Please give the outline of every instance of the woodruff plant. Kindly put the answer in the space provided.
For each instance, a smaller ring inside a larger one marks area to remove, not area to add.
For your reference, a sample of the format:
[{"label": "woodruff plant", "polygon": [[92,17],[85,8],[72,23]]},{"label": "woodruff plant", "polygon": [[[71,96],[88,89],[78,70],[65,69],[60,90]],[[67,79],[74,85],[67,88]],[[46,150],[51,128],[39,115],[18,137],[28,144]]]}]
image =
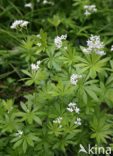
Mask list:
[{"label": "woodruff plant", "polygon": [[[35,87],[34,94],[29,94],[25,96],[26,102],[21,102],[20,105],[22,110],[15,108],[6,115],[7,107],[8,101],[3,102],[4,113],[2,115],[4,122],[1,122],[1,134],[10,132],[11,139],[10,141],[10,145],[13,145],[13,150],[23,149],[18,153],[22,154],[22,153],[26,154],[34,149],[34,153],[36,152],[40,153],[39,155],[49,152],[53,155],[57,153],[66,153],[70,145],[73,147],[73,153],[78,152],[79,146],[77,143],[77,138],[84,130],[87,124],[87,133],[91,133],[88,138],[90,144],[91,143],[106,144],[106,138],[110,138],[111,133],[110,129],[110,125],[105,118],[100,122],[98,122],[99,126],[102,124],[106,125],[104,131],[102,125],[99,129],[99,133],[97,133],[97,122],[100,117],[96,119],[93,117],[96,111],[100,111],[100,102],[101,88],[99,88],[99,83],[96,77],[102,72],[105,67],[105,63],[110,59],[108,58],[101,59],[102,55],[106,53],[102,52],[103,44],[98,36],[92,36],[88,42],[88,49],[84,49],[82,48],[84,53],[86,53],[84,59],[82,53],[77,57],[75,63],[74,61],[72,66],[68,61],[70,61],[68,53],[69,48],[67,40],[67,49],[65,49],[61,46],[56,47],[54,44],[54,52],[59,54],[57,58],[61,70],[57,70],[57,66],[54,66],[54,59],[51,68],[46,64],[52,59],[48,59],[48,62],[42,59],[38,60],[36,64],[32,63],[29,71],[24,69],[22,71],[27,77],[20,80],[27,82],[25,84],[29,86],[34,85]],[[44,52],[45,57],[49,57],[48,54],[48,49],[51,49],[48,45]],[[60,59],[67,56],[66,60],[68,65],[67,67]],[[14,125],[8,126],[5,122],[9,122],[13,121],[15,119]],[[65,72],[63,76],[62,70],[66,70],[67,74]],[[50,141],[46,140],[46,136],[47,137],[51,138]],[[57,45],[62,43],[60,40]],[[64,50],[67,54],[64,56]],[[86,108],[91,111],[86,111]],[[93,137],[97,140],[92,140]],[[60,76],[61,73],[63,77]],[[104,113],[105,117],[107,115]],[[91,103],[90,105],[89,100]],[[56,45],[56,39],[55,42]]]}]

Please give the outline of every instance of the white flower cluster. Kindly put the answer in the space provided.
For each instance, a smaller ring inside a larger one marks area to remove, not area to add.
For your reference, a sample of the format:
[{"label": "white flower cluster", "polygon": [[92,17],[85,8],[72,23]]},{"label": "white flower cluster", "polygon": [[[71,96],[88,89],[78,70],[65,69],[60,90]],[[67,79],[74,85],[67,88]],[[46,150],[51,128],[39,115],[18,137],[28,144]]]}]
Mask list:
[{"label": "white flower cluster", "polygon": [[62,46],[62,40],[66,40],[67,36],[67,34],[65,35],[61,35],[61,37],[58,37],[60,36],[55,37],[54,42],[57,48],[61,48]]},{"label": "white flower cluster", "polygon": [[50,2],[46,0],[43,0],[43,4],[49,4],[54,5],[54,2]]},{"label": "white flower cluster", "polygon": [[19,130],[17,130],[19,131],[15,134],[21,136],[23,133],[23,131]]},{"label": "white flower cluster", "polygon": [[113,44],[111,47],[111,51],[113,51]]},{"label": "white flower cluster", "polygon": [[23,28],[23,27],[27,26],[29,22],[27,21],[21,20],[18,20],[14,21],[10,27],[11,29],[15,29],[19,27]]},{"label": "white flower cluster", "polygon": [[87,16],[89,16],[92,12],[96,12],[97,10],[96,6],[94,5],[85,5],[84,8],[86,10],[84,14]]},{"label": "white flower cluster", "polygon": [[62,117],[58,117],[57,120],[54,120],[53,123],[58,123],[60,128],[62,127],[61,123]]},{"label": "white flower cluster", "polygon": [[32,10],[33,7],[31,3],[27,3],[23,6],[31,8]]},{"label": "white flower cluster", "polygon": [[39,68],[39,64],[40,66],[41,61],[37,61],[37,64],[31,64],[31,69],[34,70],[38,70]]},{"label": "white flower cluster", "polygon": [[73,74],[70,79],[70,82],[75,85],[77,84],[78,80],[78,79],[82,78],[82,75]]},{"label": "white flower cluster", "polygon": [[68,105],[67,110],[70,112],[77,112],[75,113],[79,114],[80,110],[77,106],[76,108],[76,103],[71,103],[69,104]]},{"label": "white flower cluster", "polygon": [[38,45],[40,48],[41,44],[42,43],[37,43],[37,47]]},{"label": "white flower cluster", "polygon": [[40,39],[41,39],[41,38],[40,34],[35,35]]},{"label": "white flower cluster", "polygon": [[79,118],[76,119],[78,120],[74,122],[74,124],[81,125],[81,119]]},{"label": "white flower cluster", "polygon": [[91,54],[93,50],[96,54],[100,55],[104,55],[107,54],[103,51],[104,45],[104,43],[100,41],[100,36],[93,36],[92,34],[90,38],[87,42],[87,44],[88,48],[84,48],[83,51],[83,52],[87,54]]}]

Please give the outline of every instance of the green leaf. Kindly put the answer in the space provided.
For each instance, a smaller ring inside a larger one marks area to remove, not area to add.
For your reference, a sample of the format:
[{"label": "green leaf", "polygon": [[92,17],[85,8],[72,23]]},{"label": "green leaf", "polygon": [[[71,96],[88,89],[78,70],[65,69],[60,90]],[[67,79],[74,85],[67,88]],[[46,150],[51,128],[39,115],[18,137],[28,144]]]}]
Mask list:
[{"label": "green leaf", "polygon": [[106,118],[101,116],[101,112],[99,116],[94,116],[93,121],[89,124],[91,124],[92,130],[91,138],[96,138],[96,139],[98,143],[99,144],[103,142],[103,143],[107,143],[106,139],[109,139],[111,137],[109,135],[113,134],[112,133],[112,131],[110,129],[110,123],[109,125],[106,121]]},{"label": "green leaf", "polygon": [[22,104],[20,104],[22,108],[25,112],[27,112],[27,108],[25,104],[22,102],[20,103]]},{"label": "green leaf", "polygon": [[24,140],[23,144],[23,148],[24,154],[26,152],[27,146],[27,142],[28,141]]},{"label": "green leaf", "polygon": [[84,89],[86,90],[86,91],[90,97],[91,97],[96,101],[98,101],[97,95],[94,93],[96,92],[94,92],[90,89],[88,87]]},{"label": "green leaf", "polygon": [[60,19],[58,15],[54,15],[52,19],[48,18],[48,22],[52,24],[53,26],[58,27],[58,26],[60,23]]},{"label": "green leaf", "polygon": [[22,144],[23,140],[24,139],[21,139],[15,143],[13,147],[14,149],[18,147]]},{"label": "green leaf", "polygon": [[31,146],[34,147],[34,144],[30,137],[28,135],[27,139],[27,143]]},{"label": "green leaf", "polygon": [[0,79],[2,79],[10,75],[16,71],[10,71],[12,72],[8,72],[0,75]]},{"label": "green leaf", "polygon": [[42,121],[41,120],[38,116],[34,116],[34,120],[40,125],[42,125]]},{"label": "green leaf", "polygon": [[86,105],[87,103],[87,95],[85,91],[83,91],[83,100]]},{"label": "green leaf", "polygon": [[25,84],[28,86],[32,85],[33,84],[33,80],[28,80]]},{"label": "green leaf", "polygon": [[20,140],[20,136],[17,137],[11,140],[12,144],[14,142],[18,142],[16,141]]},{"label": "green leaf", "polygon": [[26,70],[22,70],[22,72],[30,77],[32,77],[30,73]]}]

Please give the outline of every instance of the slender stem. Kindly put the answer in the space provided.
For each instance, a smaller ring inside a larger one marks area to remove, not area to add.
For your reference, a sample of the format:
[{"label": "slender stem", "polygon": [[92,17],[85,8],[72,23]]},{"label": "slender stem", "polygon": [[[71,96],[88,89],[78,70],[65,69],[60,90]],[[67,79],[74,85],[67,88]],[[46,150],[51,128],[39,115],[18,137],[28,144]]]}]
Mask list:
[{"label": "slender stem", "polygon": [[22,78],[20,74],[16,68],[14,67],[12,63],[9,63],[9,64],[14,70],[16,72],[20,79]]}]

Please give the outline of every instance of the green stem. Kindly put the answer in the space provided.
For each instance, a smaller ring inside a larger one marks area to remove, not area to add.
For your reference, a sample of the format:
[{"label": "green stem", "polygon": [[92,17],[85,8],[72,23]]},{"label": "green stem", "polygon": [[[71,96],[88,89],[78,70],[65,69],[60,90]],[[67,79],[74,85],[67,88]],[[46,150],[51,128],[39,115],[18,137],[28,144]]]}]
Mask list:
[{"label": "green stem", "polygon": [[17,67],[14,67],[12,63],[9,63],[9,64],[14,70],[16,72],[20,79],[22,78],[20,74],[16,68]]}]

